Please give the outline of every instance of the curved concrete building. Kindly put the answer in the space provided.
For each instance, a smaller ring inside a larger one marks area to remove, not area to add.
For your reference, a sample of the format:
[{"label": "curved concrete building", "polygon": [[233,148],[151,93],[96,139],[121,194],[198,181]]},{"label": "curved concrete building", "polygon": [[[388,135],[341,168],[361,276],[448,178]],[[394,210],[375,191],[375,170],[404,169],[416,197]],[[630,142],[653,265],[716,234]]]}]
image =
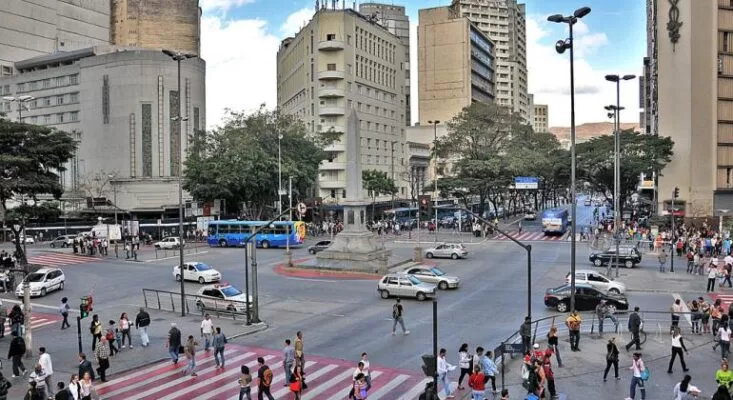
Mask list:
[{"label": "curved concrete building", "polygon": [[201,10],[199,6],[199,0],[112,0],[110,18],[111,23],[110,32],[110,40],[113,45],[137,47],[152,49],[168,49],[193,54],[200,55],[200,24]]}]

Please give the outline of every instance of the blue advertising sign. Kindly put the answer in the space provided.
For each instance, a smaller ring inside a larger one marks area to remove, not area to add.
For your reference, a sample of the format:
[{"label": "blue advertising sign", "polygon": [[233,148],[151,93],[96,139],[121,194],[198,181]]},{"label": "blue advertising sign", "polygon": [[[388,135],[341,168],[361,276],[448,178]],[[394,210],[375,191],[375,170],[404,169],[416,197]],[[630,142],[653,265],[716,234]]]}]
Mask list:
[{"label": "blue advertising sign", "polygon": [[538,189],[539,178],[535,177],[515,177],[515,189]]}]

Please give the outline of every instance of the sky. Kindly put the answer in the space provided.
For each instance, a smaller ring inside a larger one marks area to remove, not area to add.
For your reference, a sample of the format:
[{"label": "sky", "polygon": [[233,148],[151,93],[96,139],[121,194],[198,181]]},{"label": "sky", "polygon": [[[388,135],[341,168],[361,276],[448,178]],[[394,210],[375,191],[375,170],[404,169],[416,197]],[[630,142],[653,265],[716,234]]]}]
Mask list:
[{"label": "sky", "polygon": [[[646,29],[645,2],[638,0],[526,0],[527,17],[528,71],[529,92],[534,94],[535,103],[549,105],[549,126],[570,126],[570,80],[568,51],[562,55],[556,53],[554,43],[568,36],[568,25],[551,23],[545,19],[552,14],[570,15],[577,8],[588,5],[593,11],[574,26],[575,48],[575,100],[576,124],[609,121],[604,105],[616,104],[616,85],[603,79],[606,74],[641,74],[646,53]],[[281,39],[293,35],[310,20],[314,12],[315,0],[199,0],[203,11],[201,32],[203,57],[207,63],[207,126],[212,128],[220,124],[228,109],[249,112],[263,105],[273,110],[276,106],[276,55]],[[418,9],[449,5],[450,0],[381,0],[388,3],[405,6],[411,23],[411,64],[416,65]],[[638,79],[621,83],[620,104],[626,109],[620,113],[622,122],[639,122]],[[412,98],[417,99],[417,72],[412,77]],[[413,119],[417,119],[417,102],[413,101]],[[347,0],[347,8],[353,5],[353,0]]]}]

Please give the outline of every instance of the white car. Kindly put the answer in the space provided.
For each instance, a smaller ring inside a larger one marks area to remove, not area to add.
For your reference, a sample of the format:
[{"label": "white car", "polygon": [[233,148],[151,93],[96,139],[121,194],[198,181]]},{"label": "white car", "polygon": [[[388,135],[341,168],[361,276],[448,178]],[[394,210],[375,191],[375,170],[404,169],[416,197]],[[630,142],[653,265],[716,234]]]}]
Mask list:
[{"label": "white car", "polygon": [[[594,270],[576,270],[575,280],[576,284],[587,284],[592,286],[601,291],[617,294],[624,294],[626,290],[625,284],[619,281],[615,281],[608,277]],[[567,273],[566,278],[566,283],[570,283],[570,273]]]},{"label": "white car", "polygon": [[24,293],[23,286],[25,282],[29,282],[30,294],[31,297],[44,296],[49,292],[56,290],[64,290],[65,276],[62,270],[57,268],[42,268],[27,275],[16,288],[15,293],[17,297],[23,297]]},{"label": "white car", "polygon": [[[197,295],[196,305],[199,310],[205,309],[214,309],[241,312],[246,312],[246,297],[244,293],[234,286],[227,284],[206,285],[198,290]],[[250,304],[252,301],[252,296],[250,296]]]},{"label": "white car", "polygon": [[[221,280],[221,275],[219,272],[208,265],[197,261],[184,262],[184,270],[183,279],[191,281],[197,281],[202,284],[209,282],[217,282]],[[176,281],[180,281],[181,275],[179,266],[173,266],[173,275]]]},{"label": "white car", "polygon": [[[160,241],[155,243],[154,246],[157,249],[178,249],[180,246],[180,239],[177,237],[165,237]],[[185,246],[185,241],[184,239],[183,243]]]},{"label": "white car", "polygon": [[467,257],[468,253],[467,249],[462,244],[458,243],[443,243],[433,248],[427,249],[425,255],[427,258],[442,257],[446,257],[454,259],[463,258]]},{"label": "white car", "polygon": [[[25,237],[21,235],[20,240],[22,244],[35,244],[35,241],[33,237]],[[11,239],[12,243],[15,243],[15,239]]]}]

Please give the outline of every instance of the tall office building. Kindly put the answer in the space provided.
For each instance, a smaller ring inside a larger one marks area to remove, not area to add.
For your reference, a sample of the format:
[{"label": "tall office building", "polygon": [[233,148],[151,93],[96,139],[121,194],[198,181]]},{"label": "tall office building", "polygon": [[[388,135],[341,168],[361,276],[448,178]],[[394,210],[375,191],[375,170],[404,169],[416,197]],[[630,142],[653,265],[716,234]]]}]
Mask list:
[{"label": "tall office building", "polygon": [[[351,9],[319,8],[309,23],[294,36],[283,39],[277,55],[277,104],[280,111],[300,117],[311,132],[332,130],[347,133],[353,117],[361,135],[361,161],[364,169],[376,169],[388,172],[395,180],[400,190],[399,196],[404,196],[406,185],[401,177],[407,162],[405,144],[406,104],[404,85],[405,79],[404,68],[406,51],[400,39],[377,22]],[[321,164],[318,182],[318,194],[327,204],[346,198],[346,181],[354,178],[346,176],[345,142],[348,135],[344,134],[339,142],[325,149],[333,156]]]},{"label": "tall office building", "polygon": [[448,6],[419,10],[418,43],[418,76],[419,120],[422,125],[427,125],[431,121],[448,122],[474,101],[490,103],[494,101],[495,86],[494,55],[495,48],[493,42],[467,18],[455,14],[453,9]]},{"label": "tall office building", "polygon": [[549,110],[548,105],[537,104],[533,104],[532,123],[533,128],[534,132],[549,132],[548,111]]},{"label": "tall office building", "polygon": [[405,12],[405,7],[391,4],[374,3],[373,2],[359,4],[359,11],[360,13],[370,18],[374,18],[391,33],[399,38],[405,49],[404,63],[403,65],[405,77],[404,85],[406,106],[406,125],[411,125],[412,118],[411,111],[410,80],[411,65],[410,64],[410,41],[409,18]]},{"label": "tall office building", "polygon": [[733,208],[733,8],[730,1],[681,2],[651,1],[653,7],[657,74],[656,98],[658,113],[658,133],[670,137],[674,142],[674,156],[659,177],[658,205],[661,212],[670,210],[674,188],[679,187],[681,197],[674,200],[676,209],[684,209],[687,217],[700,217],[724,214]]},{"label": "tall office building", "polygon": [[528,92],[527,54],[526,31],[526,13],[524,4],[518,4],[516,0],[453,0],[452,6],[458,14],[468,18],[476,24],[496,45],[496,86],[495,95],[497,104],[509,107],[520,114],[530,124],[530,101]]}]

